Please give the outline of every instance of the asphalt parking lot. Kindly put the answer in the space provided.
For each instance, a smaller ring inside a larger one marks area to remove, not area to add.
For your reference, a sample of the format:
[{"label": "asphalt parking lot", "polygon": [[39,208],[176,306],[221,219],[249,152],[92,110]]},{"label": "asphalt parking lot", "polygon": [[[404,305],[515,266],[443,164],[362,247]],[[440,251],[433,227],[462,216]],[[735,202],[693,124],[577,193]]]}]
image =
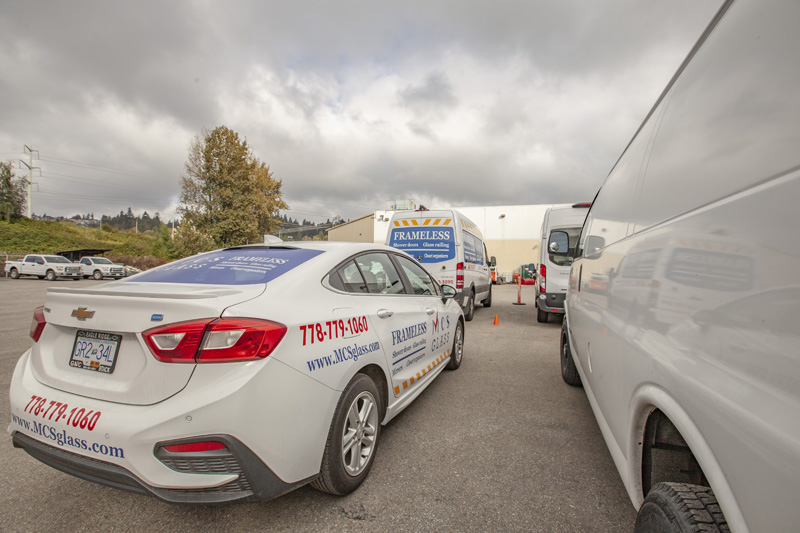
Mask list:
[{"label": "asphalt parking lot", "polygon": [[[492,308],[477,308],[474,321],[467,323],[463,365],[456,371],[443,373],[414,403],[384,429],[373,469],[361,489],[346,497],[334,497],[306,487],[269,502],[209,507],[168,505],[148,497],[123,492],[74,478],[45,466],[13,446],[6,432],[0,442],[0,531],[362,531],[393,529],[412,531],[631,531],[636,514],[625,492],[582,389],[568,387],[560,378],[558,343],[560,323],[537,324],[533,287],[522,287],[522,301],[528,305],[517,306],[517,286],[495,286]],[[7,393],[16,360],[30,346],[28,331],[33,310],[44,301],[47,286],[77,287],[100,283],[91,280],[46,282],[34,279],[0,279],[0,384],[5,398],[0,404],[0,418],[7,427],[10,416]],[[500,325],[492,325],[496,314]]]}]

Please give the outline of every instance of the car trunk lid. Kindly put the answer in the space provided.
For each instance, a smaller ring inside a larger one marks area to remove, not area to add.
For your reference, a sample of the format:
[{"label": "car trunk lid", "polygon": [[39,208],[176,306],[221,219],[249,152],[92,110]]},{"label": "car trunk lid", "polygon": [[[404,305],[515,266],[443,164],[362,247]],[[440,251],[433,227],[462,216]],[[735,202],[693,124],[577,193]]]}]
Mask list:
[{"label": "car trunk lid", "polygon": [[[264,292],[266,284],[228,286],[169,283],[149,283],[118,282],[85,289],[52,288],[48,290],[44,312],[47,323],[38,342],[33,345],[31,361],[34,375],[39,382],[57,389],[87,397],[126,404],[145,405],[157,403],[177,393],[185,387],[191,377],[195,364],[161,362],[154,357],[143,340],[141,333],[156,326],[196,319],[219,317],[227,307],[249,300]],[[72,358],[79,341],[78,357]]]}]

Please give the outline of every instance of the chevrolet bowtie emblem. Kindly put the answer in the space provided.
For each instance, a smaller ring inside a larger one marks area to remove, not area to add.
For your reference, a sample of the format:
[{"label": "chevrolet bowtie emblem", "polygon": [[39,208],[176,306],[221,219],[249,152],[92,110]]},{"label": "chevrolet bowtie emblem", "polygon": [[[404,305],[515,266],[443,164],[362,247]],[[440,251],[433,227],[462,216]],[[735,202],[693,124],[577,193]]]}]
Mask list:
[{"label": "chevrolet bowtie emblem", "polygon": [[87,307],[80,307],[72,311],[71,317],[76,317],[79,321],[84,321],[88,318],[92,318],[96,311],[87,311]]}]

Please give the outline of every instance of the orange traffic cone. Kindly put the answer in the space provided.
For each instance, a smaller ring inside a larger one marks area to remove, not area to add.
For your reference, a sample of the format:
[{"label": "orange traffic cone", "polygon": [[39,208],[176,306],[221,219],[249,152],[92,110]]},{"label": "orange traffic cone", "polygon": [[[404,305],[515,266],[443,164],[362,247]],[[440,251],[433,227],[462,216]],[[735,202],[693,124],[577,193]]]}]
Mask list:
[{"label": "orange traffic cone", "polygon": [[497,326],[499,325],[499,321],[497,313],[495,316],[493,325]]}]

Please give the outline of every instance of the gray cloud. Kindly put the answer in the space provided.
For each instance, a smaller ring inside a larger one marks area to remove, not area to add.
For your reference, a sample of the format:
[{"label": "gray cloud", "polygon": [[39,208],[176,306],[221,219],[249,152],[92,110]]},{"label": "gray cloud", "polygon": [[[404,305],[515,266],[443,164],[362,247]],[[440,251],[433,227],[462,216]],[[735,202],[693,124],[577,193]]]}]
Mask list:
[{"label": "gray cloud", "polygon": [[[69,215],[80,212],[113,213],[128,207],[173,215],[189,141],[203,129],[223,124],[238,131],[284,183],[285,196],[299,218],[356,217],[399,198],[464,205],[569,202],[590,198],[663,87],[722,1],[706,0],[581,2],[577,0],[474,2],[454,0],[376,4],[353,0],[304,2],[256,1],[106,2],[86,0],[73,2],[8,0],[0,5],[0,70],[0,157],[14,159],[25,142],[40,150],[42,173],[34,199],[34,211]],[[57,163],[53,158],[90,165]]]}]

